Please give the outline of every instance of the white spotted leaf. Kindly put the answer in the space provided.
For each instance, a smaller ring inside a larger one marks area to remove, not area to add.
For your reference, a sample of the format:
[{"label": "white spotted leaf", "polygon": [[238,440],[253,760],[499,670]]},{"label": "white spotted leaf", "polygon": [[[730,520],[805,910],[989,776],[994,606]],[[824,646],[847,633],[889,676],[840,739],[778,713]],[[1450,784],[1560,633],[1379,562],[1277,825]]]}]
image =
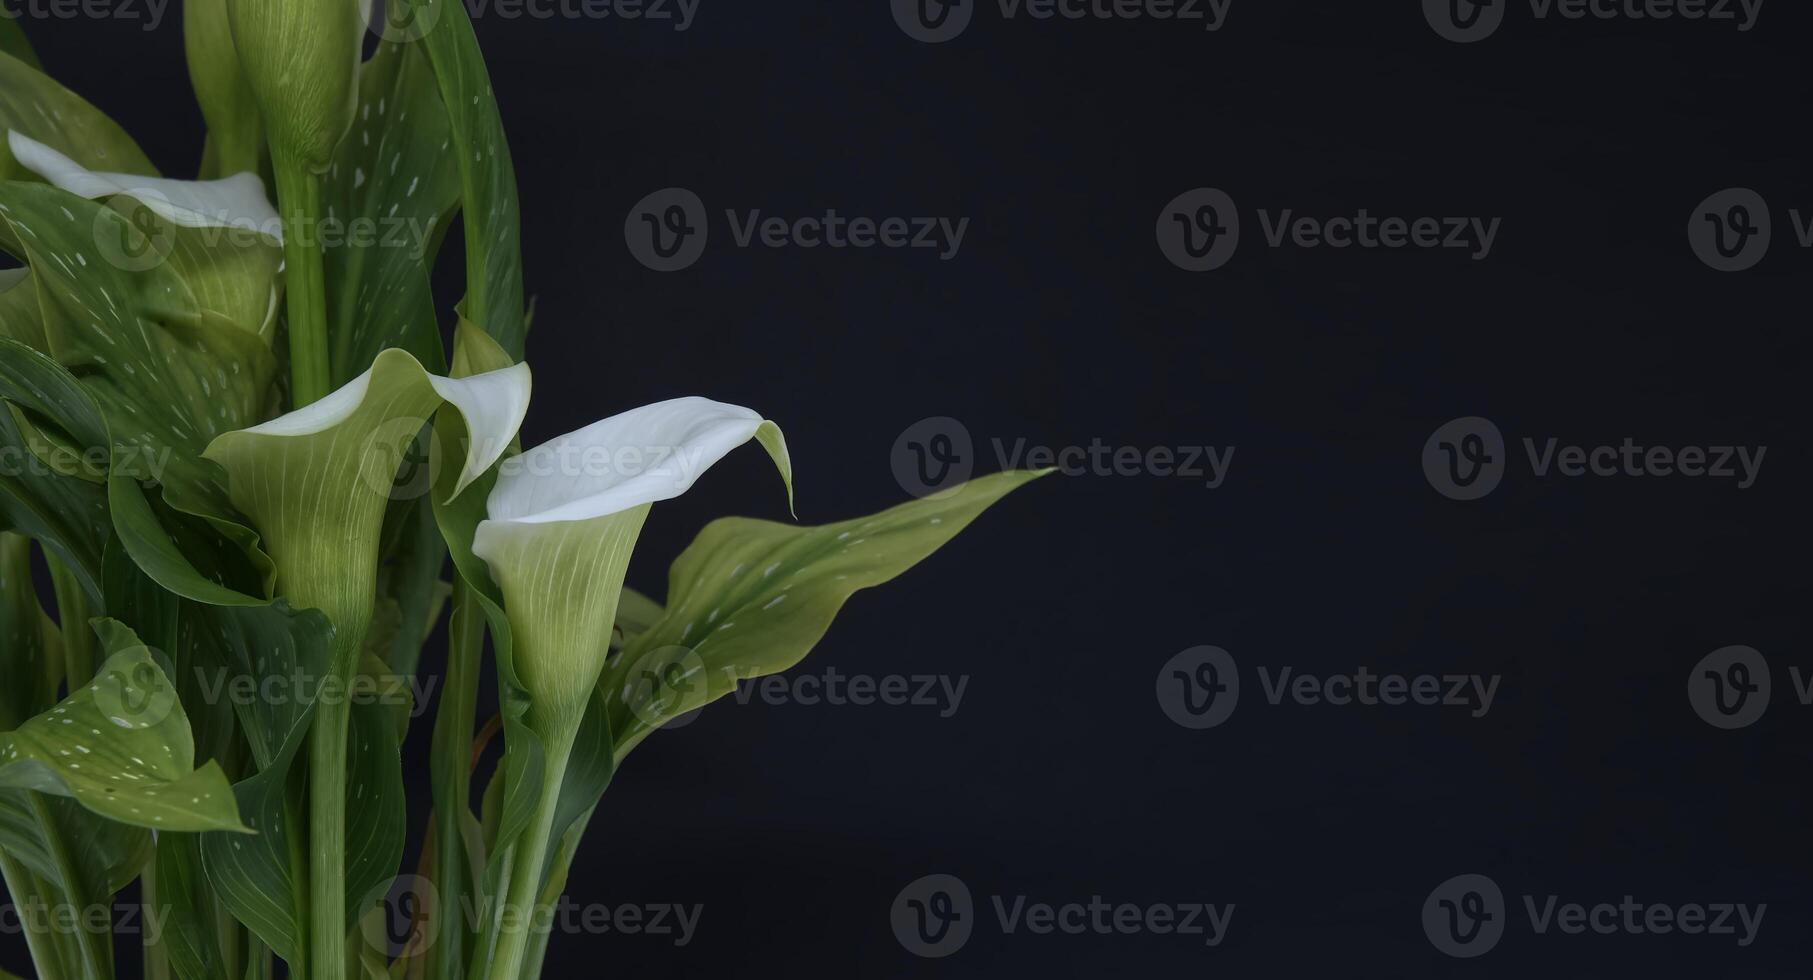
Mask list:
[{"label": "white spotted leaf", "polygon": [[195,768],[192,733],[173,685],[148,648],[141,646],[131,631],[110,621],[98,620],[95,628],[111,655],[93,681],[50,710],[0,737],[0,788],[33,791],[71,798],[89,811],[117,822],[149,829],[186,832],[243,830],[229,784],[217,763]]}]

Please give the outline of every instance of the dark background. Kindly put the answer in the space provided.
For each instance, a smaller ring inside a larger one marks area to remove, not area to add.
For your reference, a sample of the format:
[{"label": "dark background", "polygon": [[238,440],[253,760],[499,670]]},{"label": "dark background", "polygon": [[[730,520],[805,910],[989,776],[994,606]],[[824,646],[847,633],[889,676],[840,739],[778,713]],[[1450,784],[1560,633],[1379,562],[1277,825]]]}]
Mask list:
[{"label": "dark background", "polygon": [[[1007,20],[989,3],[962,37],[937,47],[907,38],[882,0],[793,5],[704,0],[688,33],[659,22],[477,18],[521,177],[537,398],[525,434],[534,442],[643,402],[696,392],[755,407],[785,427],[796,458],[800,519],[817,524],[879,510],[903,499],[890,459],[902,430],[931,415],[959,419],[976,441],[978,473],[1001,468],[990,444],[1239,447],[1225,486],[1160,475],[1051,477],[1011,497],[946,550],[890,587],[858,596],[802,671],[969,676],[962,710],[725,702],[638,750],[609,792],[572,883],[578,903],[703,903],[700,935],[685,949],[652,935],[557,936],[549,976],[707,976],[1211,975],[1800,977],[1810,958],[1808,731],[1787,668],[1808,669],[1804,398],[1811,252],[1796,243],[1786,211],[1807,207],[1805,6],[1767,2],[1754,31],[1700,21],[1539,21],[1519,2],[1495,37],[1467,46],[1438,38],[1413,0],[1340,4],[1237,0],[1221,32],[1173,22]],[[1424,440],[1450,418],[1485,415],[1515,441],[1768,446],[1759,480],[1535,477],[1520,459],[1489,498],[1457,503],[1434,492],[1419,463]],[[189,171],[201,141],[174,8],[157,32],[110,22],[26,25],[50,71],[120,120],[169,174]],[[1504,678],[1484,719],[1455,708],[1266,705],[1252,668],[1489,674]],[[1534,935],[1520,911],[1522,894],[1576,901],[1769,903],[1756,944],[1744,950],[1731,937]],[[1265,248],[1253,209],[1348,215],[1503,217],[1493,253]],[[734,248],[723,209],[800,217],[832,207],[847,215],[969,217],[962,253]],[[1174,936],[1004,935],[989,905],[995,894],[1037,902],[1236,903],[1226,943]],[[746,449],[649,522],[631,582],[660,596],[666,564],[713,515],[786,516],[782,494],[761,453]],[[1471,871],[1496,878],[1513,906],[1510,933],[1481,960],[1447,959],[1422,934],[1420,906],[1438,882]],[[644,194],[673,185],[697,191],[712,213],[713,244],[693,269],[658,275],[633,261],[622,238],[625,214]],[[1720,275],[1694,258],[1683,230],[1698,201],[1731,185],[1755,188],[1774,206],[1775,247],[1756,269]],[[1180,272],[1158,252],[1153,225],[1168,200],[1199,185],[1229,191],[1249,225],[1236,258],[1215,273]],[[1691,666],[1729,643],[1758,647],[1775,668],[1774,705],[1755,726],[1726,733],[1699,720],[1684,695]],[[1153,694],[1162,664],[1201,643],[1227,648],[1244,670],[1242,707],[1220,728],[1193,732],[1169,722]],[[947,960],[915,959],[894,938],[889,909],[906,884],[932,872],[958,875],[977,897],[975,938]],[[426,763],[426,721],[411,744]]]}]

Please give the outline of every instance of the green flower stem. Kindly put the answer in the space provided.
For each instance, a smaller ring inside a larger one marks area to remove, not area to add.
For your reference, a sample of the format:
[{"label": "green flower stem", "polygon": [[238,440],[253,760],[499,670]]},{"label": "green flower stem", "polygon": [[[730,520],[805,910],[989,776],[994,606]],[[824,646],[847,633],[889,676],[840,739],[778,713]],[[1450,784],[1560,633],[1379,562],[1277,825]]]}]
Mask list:
[{"label": "green flower stem", "polygon": [[[52,937],[33,926],[29,914],[20,912],[21,924],[37,977],[41,980],[66,980],[61,956]],[[0,851],[0,877],[16,909],[29,910],[44,900],[44,893],[34,884],[31,876],[4,851]]]},{"label": "green flower stem", "polygon": [[346,790],[351,699],[336,696],[317,705],[310,735],[310,845],[309,964],[314,967],[310,980],[345,980],[348,960],[345,902]]},{"label": "green flower stem", "polygon": [[63,884],[63,899],[75,914],[74,938],[79,950],[83,976],[88,980],[106,980],[113,976],[111,938],[107,932],[93,932],[84,927],[88,911],[93,903],[82,886],[79,870],[63,837],[61,828],[46,804],[42,793],[27,793],[32,811]]},{"label": "green flower stem", "polygon": [[96,638],[89,624],[92,613],[87,593],[73,573],[55,556],[46,551],[46,560],[50,571],[63,642],[66,678],[70,690],[77,690],[94,679]]},{"label": "green flower stem", "polygon": [[[578,841],[582,839],[596,812],[595,807],[580,818],[566,834],[561,849],[557,854],[541,897],[541,906],[553,909],[565,892],[573,862],[576,856]],[[541,931],[532,937],[523,977],[527,980],[535,980],[542,976],[552,931]]]},{"label": "green flower stem", "polygon": [[[172,972],[158,930],[147,928],[142,930],[143,977],[147,980],[171,980]],[[154,856],[141,873],[141,904],[143,908],[154,910],[161,909],[156,875],[157,861]]]},{"label": "green flower stem", "polygon": [[285,269],[293,408],[301,408],[326,396],[331,390],[325,285],[325,263],[316,232],[322,208],[322,190],[320,177],[294,161],[278,157],[273,160],[279,201],[285,228]]},{"label": "green flower stem", "polygon": [[433,734],[433,789],[435,801],[435,885],[442,897],[440,941],[429,951],[428,976],[434,980],[461,980],[465,973],[463,957],[468,926],[462,913],[464,897],[471,893],[462,824],[471,807],[471,756],[475,733],[479,680],[486,629],[484,615],[472,589],[463,577],[457,577],[453,597],[447,674]]},{"label": "green flower stem", "polygon": [[542,868],[546,863],[561,792],[577,733],[576,729],[556,735],[557,741],[548,746],[542,793],[527,836],[518,843],[507,897],[501,910],[503,926],[489,976],[491,980],[522,980],[531,940],[537,931],[536,912],[542,896]]}]

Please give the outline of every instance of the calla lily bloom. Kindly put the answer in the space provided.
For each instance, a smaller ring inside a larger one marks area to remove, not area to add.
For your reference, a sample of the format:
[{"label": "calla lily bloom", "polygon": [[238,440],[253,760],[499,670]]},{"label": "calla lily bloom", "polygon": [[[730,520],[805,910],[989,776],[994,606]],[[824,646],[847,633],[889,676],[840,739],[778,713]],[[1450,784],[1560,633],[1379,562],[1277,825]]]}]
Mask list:
[{"label": "calla lily bloom", "polygon": [[[780,428],[748,409],[695,397],[658,403],[615,416],[535,448],[504,464],[488,502],[488,518],[476,530],[473,553],[487,562],[502,593],[514,641],[514,675],[531,699],[525,725],[542,739],[546,758],[536,813],[516,857],[504,908],[527,911],[539,900],[567,768],[587,704],[603,670],[630,556],[652,504],[684,494],[707,469],[752,438],[766,447],[791,491],[791,465]],[[513,980],[521,974],[529,937],[527,929],[503,929],[489,976],[494,980]]]},{"label": "calla lily bloom", "polygon": [[120,195],[131,197],[174,225],[190,228],[236,228],[257,232],[282,243],[282,226],[277,212],[267,197],[263,182],[252,172],[212,181],[190,181],[91,171],[57,150],[16,131],[8,132],[8,147],[19,164],[59,188],[86,199],[97,200]]},{"label": "calla lily bloom", "polygon": [[478,526],[473,551],[489,564],[503,594],[516,641],[516,673],[532,697],[531,720],[548,737],[577,725],[603,667],[629,557],[651,504],[684,494],[704,472],[735,449],[754,438],[768,450],[791,490],[791,464],[780,428],[749,409],[692,396],[630,410],[549,442],[504,463],[488,502],[488,519]]},{"label": "calla lily bloom", "polygon": [[[430,374],[408,353],[394,349],[383,352],[365,374],[308,406],[260,426],[219,436],[204,453],[227,470],[230,498],[258,530],[277,570],[277,592],[297,607],[321,609],[335,627],[329,679],[346,688],[354,675],[374,612],[382,526],[402,458],[432,416],[445,406],[463,416],[469,435],[455,495],[490,468],[509,446],[527,409],[532,379],[526,364],[455,380]],[[347,698],[321,698],[310,730],[310,911],[323,924],[345,922],[346,774],[350,704]],[[310,955],[313,961],[338,963],[342,948],[328,941]]]}]

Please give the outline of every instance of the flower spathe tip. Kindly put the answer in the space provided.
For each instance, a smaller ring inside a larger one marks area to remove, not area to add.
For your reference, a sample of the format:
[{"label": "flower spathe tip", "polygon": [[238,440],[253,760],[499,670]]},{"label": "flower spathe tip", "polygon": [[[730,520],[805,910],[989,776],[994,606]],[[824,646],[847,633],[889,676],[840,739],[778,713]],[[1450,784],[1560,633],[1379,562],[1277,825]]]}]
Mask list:
[{"label": "flower spathe tip", "polygon": [[178,226],[193,228],[236,228],[252,231],[282,243],[282,222],[267,196],[263,181],[253,173],[241,173],[221,180],[189,181],[92,171],[57,150],[16,131],[8,131],[8,147],[19,164],[60,189],[92,201],[123,195],[138,201],[154,213]]},{"label": "flower spathe tip", "polygon": [[504,463],[488,502],[488,516],[493,522],[535,524],[590,520],[679,496],[687,492],[703,473],[741,445],[758,438],[768,449],[792,494],[791,463],[780,428],[753,410],[700,397],[685,397],[644,406],[606,419],[543,444]]}]

